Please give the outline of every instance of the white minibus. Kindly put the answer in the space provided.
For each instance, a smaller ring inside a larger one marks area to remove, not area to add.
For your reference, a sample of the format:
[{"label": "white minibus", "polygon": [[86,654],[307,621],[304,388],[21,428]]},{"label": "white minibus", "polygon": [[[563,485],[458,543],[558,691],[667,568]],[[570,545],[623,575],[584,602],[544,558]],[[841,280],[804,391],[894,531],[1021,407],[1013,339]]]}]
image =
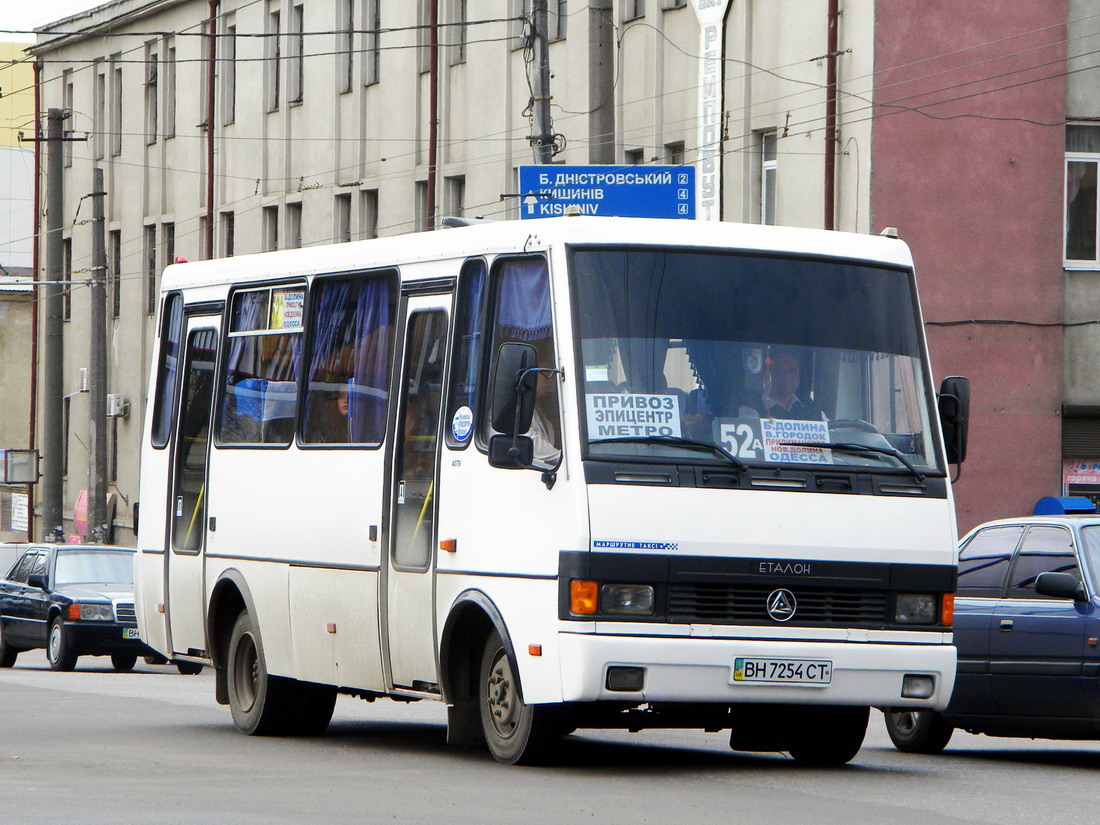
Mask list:
[{"label": "white minibus", "polygon": [[957,663],[951,634],[957,536],[948,467],[964,457],[968,387],[962,378],[934,390],[909,249],[896,238],[715,222],[563,217],[469,225],[440,231],[174,265],[164,271],[143,442],[136,596],[142,640],[175,663],[216,669],[216,697],[246,734],[317,734],[328,726],[337,694],[445,702],[451,744],[484,744],[501,763],[531,762],[576,728],[693,728],[729,731],[733,749],[785,751],[804,764],[849,762],[861,747],[870,708],[945,708]]}]

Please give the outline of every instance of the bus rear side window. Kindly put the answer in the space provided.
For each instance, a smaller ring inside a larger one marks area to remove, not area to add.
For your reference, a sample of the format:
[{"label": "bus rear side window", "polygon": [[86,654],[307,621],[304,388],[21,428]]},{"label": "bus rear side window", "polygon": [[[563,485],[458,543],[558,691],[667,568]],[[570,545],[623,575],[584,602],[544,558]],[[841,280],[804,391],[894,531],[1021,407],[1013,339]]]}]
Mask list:
[{"label": "bus rear side window", "polygon": [[306,387],[302,418],[301,441],[307,444],[379,444],[383,441],[387,415],[397,273],[391,271],[358,276],[320,279],[314,283],[311,301]]},{"label": "bus rear side window", "polygon": [[254,443],[289,444],[293,438],[305,296],[305,284],[239,291],[233,294],[224,392],[219,413],[218,444]]},{"label": "bus rear side window", "polygon": [[155,447],[163,447],[168,443],[173,417],[177,379],[180,344],[183,326],[183,301],[181,293],[173,293],[166,297],[162,318],[159,365],[152,423],[152,442]]}]

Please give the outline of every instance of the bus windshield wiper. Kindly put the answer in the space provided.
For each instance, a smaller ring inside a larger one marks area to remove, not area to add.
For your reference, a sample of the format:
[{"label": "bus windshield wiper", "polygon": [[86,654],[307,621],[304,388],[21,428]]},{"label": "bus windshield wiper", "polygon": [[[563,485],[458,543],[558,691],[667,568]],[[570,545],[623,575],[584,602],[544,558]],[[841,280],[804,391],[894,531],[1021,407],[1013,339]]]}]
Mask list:
[{"label": "bus windshield wiper", "polygon": [[740,471],[744,472],[748,469],[746,464],[722,446],[714,443],[676,436],[654,435],[646,436],[623,436],[595,439],[590,439],[590,444],[615,443],[660,444],[706,449],[723,458]]},{"label": "bus windshield wiper", "polygon": [[903,465],[915,478],[918,482],[923,483],[925,476],[899,451],[893,448],[867,445],[851,442],[805,442],[791,441],[789,442],[782,442],[782,446],[796,446],[838,450],[844,452],[861,453],[874,453],[893,457]]}]

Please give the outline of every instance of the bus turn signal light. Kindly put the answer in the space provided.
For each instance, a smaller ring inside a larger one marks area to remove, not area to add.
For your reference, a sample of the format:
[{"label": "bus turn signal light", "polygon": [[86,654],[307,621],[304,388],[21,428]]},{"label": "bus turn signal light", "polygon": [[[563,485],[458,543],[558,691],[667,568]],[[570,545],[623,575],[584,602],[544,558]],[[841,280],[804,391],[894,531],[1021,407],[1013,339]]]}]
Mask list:
[{"label": "bus turn signal light", "polygon": [[570,584],[570,611],[576,615],[594,615],[597,611],[599,586],[597,582],[589,580],[572,580]]},{"label": "bus turn signal light", "polygon": [[941,625],[949,627],[953,625],[953,618],[955,595],[954,593],[945,593],[942,600]]}]

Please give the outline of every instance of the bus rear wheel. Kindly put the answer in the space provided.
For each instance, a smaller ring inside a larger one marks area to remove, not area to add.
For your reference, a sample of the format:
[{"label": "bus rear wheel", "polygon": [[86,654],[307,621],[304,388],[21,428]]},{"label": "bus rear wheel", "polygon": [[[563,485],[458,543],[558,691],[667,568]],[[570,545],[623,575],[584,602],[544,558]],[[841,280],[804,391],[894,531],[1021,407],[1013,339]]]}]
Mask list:
[{"label": "bus rear wheel", "polygon": [[869,707],[824,707],[803,713],[790,736],[789,753],[798,764],[813,767],[833,767],[849,763],[860,750],[865,736],[869,715]]},{"label": "bus rear wheel", "polygon": [[269,674],[258,629],[247,611],[241,611],[231,632],[227,660],[229,704],[234,721],[240,731],[249,735],[319,735],[327,728],[333,713],[337,692],[334,686],[314,684]]},{"label": "bus rear wheel", "polygon": [[563,734],[565,729],[558,720],[559,707],[548,705],[529,705],[521,699],[518,675],[499,635],[494,631],[486,642],[481,664],[479,685],[480,715],[485,741],[492,756],[499,762],[505,764],[533,764],[544,756],[549,745]]}]

